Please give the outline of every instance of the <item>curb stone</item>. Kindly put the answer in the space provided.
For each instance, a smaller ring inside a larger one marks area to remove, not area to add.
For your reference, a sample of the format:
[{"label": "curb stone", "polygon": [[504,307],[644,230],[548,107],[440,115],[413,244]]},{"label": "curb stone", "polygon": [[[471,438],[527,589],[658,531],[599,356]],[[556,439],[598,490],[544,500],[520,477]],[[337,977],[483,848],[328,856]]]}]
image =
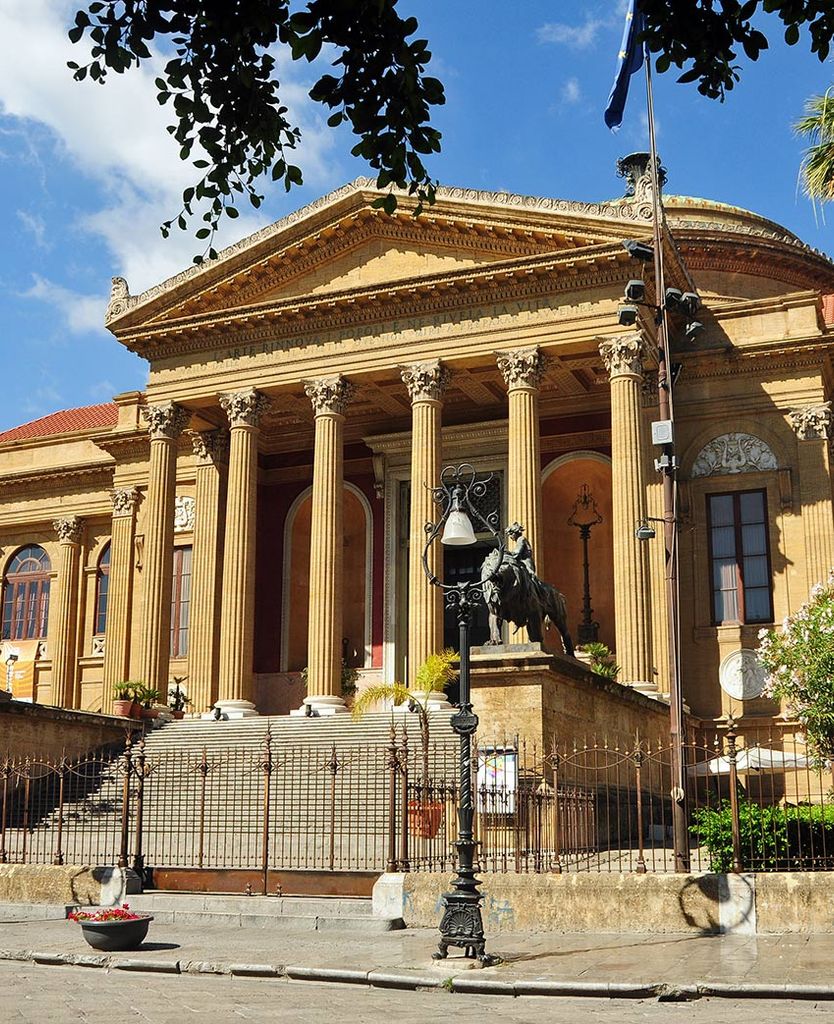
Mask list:
[{"label": "curb stone", "polygon": [[795,983],[769,984],[749,982],[671,983],[602,982],[534,979],[502,980],[468,974],[453,975],[445,979],[422,973],[379,969],[367,971],[344,968],[192,961],[128,959],[118,959],[113,956],[25,950],[0,950],[0,960],[29,962],[44,966],[52,965],[101,968],[152,973],[281,978],[292,980],[365,985],[373,987],[412,990],[432,989],[462,994],[529,996],[580,996],[610,999],[640,999],[655,998],[659,1001],[684,1001],[701,998],[741,998],[783,1000],[808,999],[834,1001],[834,986]]}]

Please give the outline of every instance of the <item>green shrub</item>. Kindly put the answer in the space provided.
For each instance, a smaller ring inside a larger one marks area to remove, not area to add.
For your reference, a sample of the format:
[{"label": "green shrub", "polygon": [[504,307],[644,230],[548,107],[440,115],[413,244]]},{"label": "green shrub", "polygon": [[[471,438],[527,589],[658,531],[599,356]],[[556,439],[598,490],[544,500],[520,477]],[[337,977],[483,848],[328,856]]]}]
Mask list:
[{"label": "green shrub", "polygon": [[[834,807],[817,805],[789,807],[765,806],[740,798],[739,803],[739,822],[741,865],[744,870],[774,870],[812,866],[823,858],[827,861],[834,859]],[[690,829],[699,845],[705,847],[709,856],[709,870],[717,872],[732,871],[732,821],[730,800],[723,800],[716,808],[696,808]]]}]

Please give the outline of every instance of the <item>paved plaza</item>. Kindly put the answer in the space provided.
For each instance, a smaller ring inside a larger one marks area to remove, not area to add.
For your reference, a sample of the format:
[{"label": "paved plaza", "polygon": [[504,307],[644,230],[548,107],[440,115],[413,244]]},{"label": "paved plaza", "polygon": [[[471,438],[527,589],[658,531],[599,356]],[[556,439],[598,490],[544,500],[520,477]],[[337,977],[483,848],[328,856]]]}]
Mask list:
[{"label": "paved plaza", "polygon": [[[324,931],[153,923],[147,943],[136,953],[97,954],[85,945],[76,925],[62,920],[0,922],[0,966],[6,986],[11,985],[21,1012],[59,977],[68,994],[97,992],[95,999],[130,990],[175,994],[178,1001],[192,991],[235,1003],[238,991],[256,999],[269,990],[289,1006],[297,997],[314,1011],[312,999],[321,1000],[320,1011],[332,1001],[355,998],[385,1009],[384,991],[400,990],[394,1003],[411,1006],[452,993],[459,997],[461,1009],[475,999],[509,997],[513,1004],[535,1007],[542,996],[549,996],[550,1012],[580,995],[586,1011],[605,1014],[602,1004],[628,995],[631,1014],[639,1014],[638,1004],[709,1000],[724,1014],[728,1000],[765,998],[784,1010],[786,1000],[802,999],[805,1008],[818,1004],[834,1015],[834,989],[829,968],[834,958],[834,935],[723,936],[679,935],[616,935],[504,933],[489,941],[489,950],[504,959],[499,966],[471,971],[461,959],[431,964],[438,933],[427,928],[384,933],[342,930],[332,924]],[[33,980],[31,987],[13,984],[16,976]],[[332,982],[329,993],[314,986],[322,982]],[[178,1020],[173,1016],[147,1016],[148,1020]],[[496,1019],[536,1020],[523,1015]],[[358,994],[345,995],[346,986]]]}]

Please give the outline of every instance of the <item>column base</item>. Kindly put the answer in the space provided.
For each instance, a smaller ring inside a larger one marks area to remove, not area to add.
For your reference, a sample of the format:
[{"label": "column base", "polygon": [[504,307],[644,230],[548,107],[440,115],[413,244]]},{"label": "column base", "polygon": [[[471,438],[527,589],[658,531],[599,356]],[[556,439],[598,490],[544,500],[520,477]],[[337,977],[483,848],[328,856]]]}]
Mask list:
[{"label": "column base", "polygon": [[305,698],[300,708],[291,711],[290,715],[294,717],[325,717],[340,714],[350,713],[342,697],[334,695],[313,695]]},{"label": "column base", "polygon": [[[216,719],[221,721],[234,720],[259,716],[255,705],[250,701],[239,699],[229,699],[227,700],[218,700],[215,705],[215,710],[203,713],[200,717],[204,720]],[[220,715],[216,714],[219,709]]]}]

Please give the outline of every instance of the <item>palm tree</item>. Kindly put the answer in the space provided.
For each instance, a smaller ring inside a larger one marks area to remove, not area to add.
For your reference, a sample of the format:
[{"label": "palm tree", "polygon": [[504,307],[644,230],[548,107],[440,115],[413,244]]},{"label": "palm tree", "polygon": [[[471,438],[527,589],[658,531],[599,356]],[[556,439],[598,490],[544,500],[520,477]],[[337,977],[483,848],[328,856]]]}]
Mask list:
[{"label": "palm tree", "polygon": [[793,127],[797,135],[810,141],[811,145],[806,151],[800,169],[800,175],[804,193],[814,202],[827,202],[834,201],[834,94],[834,86],[821,95],[813,96],[805,103],[805,114]]}]

